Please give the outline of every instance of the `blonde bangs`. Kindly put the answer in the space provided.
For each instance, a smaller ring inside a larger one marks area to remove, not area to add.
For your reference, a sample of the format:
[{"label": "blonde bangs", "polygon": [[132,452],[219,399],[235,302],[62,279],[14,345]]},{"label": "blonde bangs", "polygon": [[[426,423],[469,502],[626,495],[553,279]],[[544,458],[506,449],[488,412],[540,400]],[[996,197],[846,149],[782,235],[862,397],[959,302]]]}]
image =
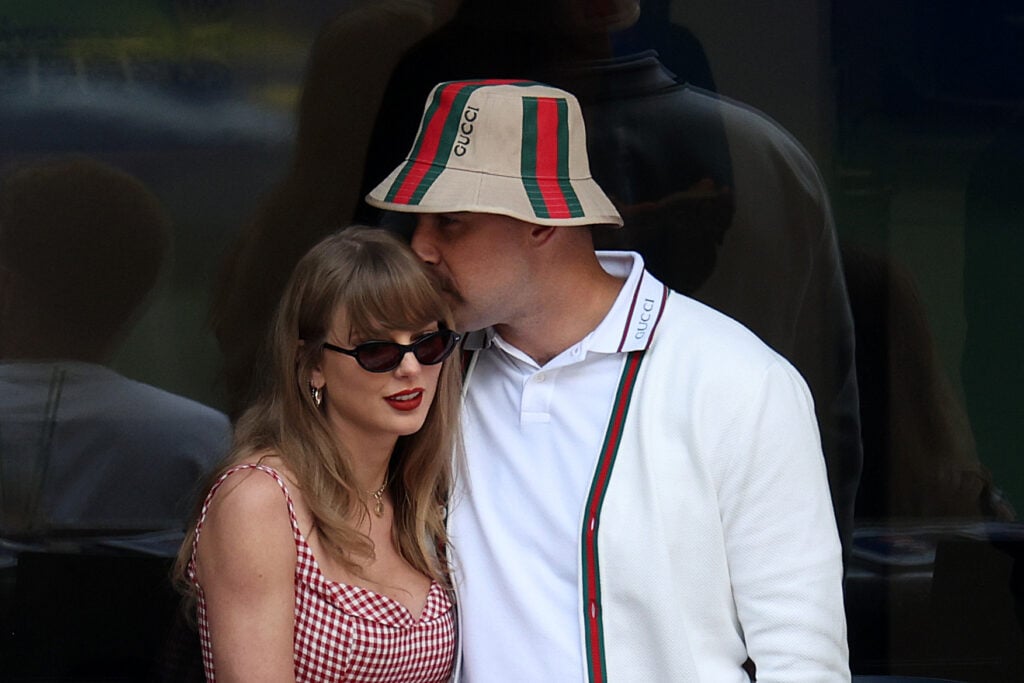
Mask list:
[{"label": "blonde bangs", "polygon": [[416,331],[434,323],[451,326],[451,314],[431,277],[415,257],[398,258],[392,253],[360,263],[354,269],[337,304],[345,313],[351,335],[366,338],[377,338],[397,330]]}]

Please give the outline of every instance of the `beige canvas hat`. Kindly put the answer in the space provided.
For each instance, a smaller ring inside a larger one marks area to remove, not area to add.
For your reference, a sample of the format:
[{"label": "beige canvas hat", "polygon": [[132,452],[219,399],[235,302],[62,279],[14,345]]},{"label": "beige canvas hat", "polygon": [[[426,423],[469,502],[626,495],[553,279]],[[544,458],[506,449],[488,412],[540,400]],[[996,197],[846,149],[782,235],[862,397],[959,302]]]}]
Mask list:
[{"label": "beige canvas hat", "polygon": [[576,97],[562,90],[530,81],[481,80],[446,82],[435,86],[428,98],[416,140],[406,160],[366,196],[367,203],[378,208],[411,213],[447,213],[465,211],[506,215],[531,223],[546,225],[622,225],[622,220],[614,205],[591,177],[582,115]]}]

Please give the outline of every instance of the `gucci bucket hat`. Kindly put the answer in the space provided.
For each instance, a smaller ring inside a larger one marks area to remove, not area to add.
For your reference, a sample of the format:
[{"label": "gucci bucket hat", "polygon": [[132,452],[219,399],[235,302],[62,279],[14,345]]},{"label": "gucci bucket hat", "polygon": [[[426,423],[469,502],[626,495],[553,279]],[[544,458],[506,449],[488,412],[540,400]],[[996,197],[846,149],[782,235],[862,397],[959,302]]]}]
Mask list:
[{"label": "gucci bucket hat", "polygon": [[406,213],[449,213],[465,211],[506,215],[539,225],[623,225],[619,212],[591,176],[586,146],[586,133],[578,101],[567,91],[530,81],[477,80],[446,82],[435,86],[428,97],[417,136],[405,161],[367,195],[366,201],[374,207]]}]

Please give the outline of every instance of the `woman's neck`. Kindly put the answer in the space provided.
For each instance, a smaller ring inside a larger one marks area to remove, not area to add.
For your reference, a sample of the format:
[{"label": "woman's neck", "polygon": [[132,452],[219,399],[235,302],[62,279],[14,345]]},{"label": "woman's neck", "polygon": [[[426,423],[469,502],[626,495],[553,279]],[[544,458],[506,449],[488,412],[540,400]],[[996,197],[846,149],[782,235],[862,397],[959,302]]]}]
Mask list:
[{"label": "woman's neck", "polygon": [[333,430],[351,458],[349,465],[357,489],[365,495],[378,491],[385,482],[391,457],[397,442],[397,436],[390,434],[374,434],[356,433],[345,425],[335,424]]}]

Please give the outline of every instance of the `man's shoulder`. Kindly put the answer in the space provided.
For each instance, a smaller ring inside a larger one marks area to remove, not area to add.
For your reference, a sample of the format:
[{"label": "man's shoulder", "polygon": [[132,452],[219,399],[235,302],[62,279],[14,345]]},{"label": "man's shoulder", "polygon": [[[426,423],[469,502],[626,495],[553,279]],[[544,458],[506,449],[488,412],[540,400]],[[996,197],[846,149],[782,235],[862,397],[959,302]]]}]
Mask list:
[{"label": "man's shoulder", "polygon": [[655,341],[663,335],[680,335],[693,340],[713,339],[725,343],[745,345],[752,348],[769,348],[753,332],[737,320],[718,310],[687,295],[671,291],[666,302],[665,309],[656,334]]},{"label": "man's shoulder", "polygon": [[751,138],[770,142],[778,146],[801,146],[790,132],[768,114],[754,106],[718,93],[711,92],[695,86],[686,86],[683,90],[682,98],[687,102],[690,109],[697,111],[703,111],[721,120],[731,135],[747,133]]},{"label": "man's shoulder", "polygon": [[162,416],[167,419],[186,419],[196,421],[202,425],[229,426],[228,418],[223,412],[199,402],[158,387],[125,377],[109,367],[76,361],[0,363],[0,381],[4,388],[3,404],[5,409],[35,411],[51,392],[58,391],[62,417],[86,421],[100,418],[109,420],[143,416]]},{"label": "man's shoulder", "polygon": [[787,168],[807,184],[820,185],[818,168],[811,155],[799,140],[787,129],[765,112],[749,104],[695,87],[687,86],[684,90],[685,107],[695,113],[700,112],[703,117],[712,122],[719,121],[729,141],[730,152],[736,159],[748,164],[759,159],[765,161],[773,159],[777,160],[773,166],[778,169]]},{"label": "man's shoulder", "polygon": [[672,292],[667,300],[664,313],[651,343],[652,358],[665,358],[665,362],[708,368],[720,368],[723,374],[754,371],[779,363],[790,365],[786,360],[742,323],[711,307],[683,294]]},{"label": "man's shoulder", "polygon": [[128,380],[134,387],[134,395],[146,407],[161,408],[168,409],[172,415],[178,415],[200,420],[206,423],[228,425],[228,418],[224,413],[210,406],[188,397],[173,393],[165,389],[144,383]]},{"label": "man's shoulder", "polygon": [[687,424],[687,419],[702,415],[719,425],[753,424],[762,408],[769,402],[792,415],[808,413],[811,400],[805,381],[793,365],[740,323],[701,303],[680,294],[669,298],[663,320],[642,363],[639,384],[648,416],[660,412],[668,424]]},{"label": "man's shoulder", "polygon": [[62,397],[62,412],[67,415],[66,428],[71,429],[116,431],[118,440],[134,443],[147,443],[169,456],[175,453],[185,453],[190,458],[196,453],[222,454],[230,443],[232,429],[230,421],[224,413],[198,401],[149,384],[134,380],[112,372],[102,377],[102,382],[81,386]]}]

